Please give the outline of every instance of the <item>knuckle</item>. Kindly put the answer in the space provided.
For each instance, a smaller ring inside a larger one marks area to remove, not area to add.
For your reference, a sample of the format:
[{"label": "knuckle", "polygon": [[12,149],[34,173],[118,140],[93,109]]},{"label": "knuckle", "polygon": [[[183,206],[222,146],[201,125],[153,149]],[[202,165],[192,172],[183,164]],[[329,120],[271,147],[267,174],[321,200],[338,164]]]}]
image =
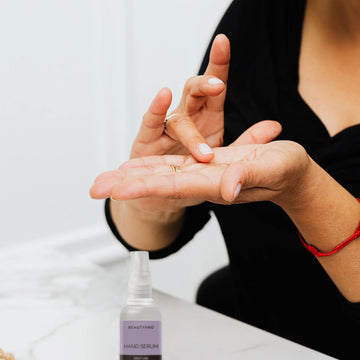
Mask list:
[{"label": "knuckle", "polygon": [[192,77],[188,78],[185,84],[185,87],[189,89],[190,88],[193,86],[194,82],[196,82],[196,80],[200,77],[196,76],[190,76]]},{"label": "knuckle", "polygon": [[172,179],[172,188],[170,196],[170,198],[177,200],[181,200],[185,198],[185,194],[181,191],[179,183],[177,181],[176,176],[173,176]]},{"label": "knuckle", "polygon": [[222,134],[218,141],[218,142],[219,145],[217,146],[222,147],[224,143],[224,141],[223,136]]},{"label": "knuckle", "polygon": [[249,129],[249,132],[248,133],[250,138],[250,142],[254,144],[257,144],[258,142],[258,138],[254,130],[255,129]]},{"label": "knuckle", "polygon": [[192,120],[187,116],[180,116],[172,119],[171,120],[168,124],[168,128],[169,128],[174,132],[176,136],[180,136],[180,138],[182,134],[186,134],[187,139],[189,136],[189,130],[192,134],[195,125],[194,124]]},{"label": "knuckle", "polygon": [[186,197],[184,195],[178,192],[174,193],[168,198],[170,198],[176,200],[182,200]]},{"label": "knuckle", "polygon": [[174,125],[176,126],[180,124],[182,124],[188,120],[186,116],[180,115],[181,116],[177,116],[168,121],[168,124],[170,124],[174,126]]}]

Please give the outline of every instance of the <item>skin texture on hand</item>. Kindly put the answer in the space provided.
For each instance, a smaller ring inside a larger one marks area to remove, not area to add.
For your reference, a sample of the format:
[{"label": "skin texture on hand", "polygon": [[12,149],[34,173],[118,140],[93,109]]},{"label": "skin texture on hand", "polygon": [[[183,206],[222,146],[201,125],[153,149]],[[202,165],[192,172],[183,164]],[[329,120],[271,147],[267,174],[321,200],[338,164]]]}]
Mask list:
[{"label": "skin texture on hand", "polygon": [[[174,155],[152,156],[129,160],[121,166],[118,170],[105,173],[97,178],[91,190],[91,195],[95,198],[103,198],[110,197],[116,200],[131,200],[143,198],[159,198],[185,201],[187,206],[194,205],[203,201],[208,201],[225,204],[268,200],[280,203],[288,201],[288,197],[295,189],[299,190],[301,186],[301,179],[304,178],[310,165],[310,160],[305,150],[299,144],[289,141],[276,141],[266,144],[239,145],[235,143],[227,147],[214,148],[215,158],[209,163],[198,162],[192,155]],[[180,166],[181,171],[173,172],[170,165]],[[241,184],[241,191],[235,199],[234,195],[239,184]]]},{"label": "skin texture on hand", "polygon": [[[235,149],[244,144],[248,145],[261,144],[267,143],[277,137],[281,130],[280,124],[274,121],[263,121],[254,125],[245,131],[233,144],[226,148],[217,148],[215,151],[215,159],[208,164],[212,166],[207,168],[205,163],[199,163],[195,158],[190,155],[170,155],[145,157],[133,159],[124,164],[117,170],[106,172],[97,177],[93,186],[90,191],[91,197],[98,199],[110,197],[119,200],[118,194],[112,192],[113,188],[121,181],[125,181],[127,172],[133,176],[139,175],[140,181],[144,174],[150,175],[152,170],[156,176],[162,169],[166,172],[171,172],[170,164],[181,165],[194,165],[181,174],[187,174],[191,171],[196,170],[199,166],[204,165],[204,169],[215,171],[217,163],[229,163],[235,159]],[[138,196],[134,198],[128,197],[120,200],[136,200],[131,202],[131,206],[143,211],[156,211],[161,212],[168,211],[173,212],[204,201],[207,198],[188,199],[184,196],[173,196],[169,195],[161,198],[160,197]],[[224,166],[221,164],[220,170],[224,171]],[[222,155],[224,152],[227,156]],[[167,165],[162,167],[159,165]]]},{"label": "skin texture on hand", "polygon": [[[126,165],[122,165],[118,170],[109,171],[100,175],[95,179],[95,183],[90,190],[90,194],[92,198],[99,199],[110,197],[115,200],[117,196],[113,196],[110,190],[110,186],[115,186],[117,180],[123,177],[123,170],[128,166],[138,167],[138,171],[148,171],[145,169],[141,170],[140,167],[148,164],[149,159],[154,159],[154,157],[146,157],[131,159]],[[138,197],[129,203],[132,208],[136,208],[140,211],[151,212],[159,212],[163,213],[167,211],[172,212],[181,210],[188,206],[195,205],[205,200],[200,200],[194,201],[194,199],[176,198],[174,199],[169,196],[164,198],[142,197]],[[278,136],[281,131],[281,125],[276,121],[265,120],[254,125],[248,129],[232,144],[228,147],[230,152],[232,147],[243,145],[258,144],[264,144],[269,142]],[[190,155],[172,155],[171,161],[181,161],[187,158],[196,163],[196,159]],[[153,167],[159,164],[155,163],[148,165]],[[158,162],[162,162],[162,158],[158,156]],[[166,168],[167,172],[171,170],[168,165]],[[215,151],[220,154],[220,147]],[[214,159],[210,164],[214,165]]]}]

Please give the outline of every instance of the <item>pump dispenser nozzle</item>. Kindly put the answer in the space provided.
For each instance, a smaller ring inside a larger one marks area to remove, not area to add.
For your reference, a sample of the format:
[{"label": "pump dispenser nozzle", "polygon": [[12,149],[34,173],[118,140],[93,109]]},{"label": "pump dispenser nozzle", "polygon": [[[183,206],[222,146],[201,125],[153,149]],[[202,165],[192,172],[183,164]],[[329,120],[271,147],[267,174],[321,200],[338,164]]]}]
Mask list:
[{"label": "pump dispenser nozzle", "polygon": [[152,291],[151,276],[149,266],[149,256],[147,251],[134,251],[130,253],[130,270],[128,286],[128,291],[129,298],[152,298]]}]

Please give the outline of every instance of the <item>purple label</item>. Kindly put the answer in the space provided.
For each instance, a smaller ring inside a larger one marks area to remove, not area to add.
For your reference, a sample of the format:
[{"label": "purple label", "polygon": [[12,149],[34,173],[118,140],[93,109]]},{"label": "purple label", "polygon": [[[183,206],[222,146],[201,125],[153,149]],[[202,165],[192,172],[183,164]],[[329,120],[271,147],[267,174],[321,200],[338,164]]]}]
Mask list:
[{"label": "purple label", "polygon": [[162,355],[161,342],[161,321],[120,321],[120,355]]}]

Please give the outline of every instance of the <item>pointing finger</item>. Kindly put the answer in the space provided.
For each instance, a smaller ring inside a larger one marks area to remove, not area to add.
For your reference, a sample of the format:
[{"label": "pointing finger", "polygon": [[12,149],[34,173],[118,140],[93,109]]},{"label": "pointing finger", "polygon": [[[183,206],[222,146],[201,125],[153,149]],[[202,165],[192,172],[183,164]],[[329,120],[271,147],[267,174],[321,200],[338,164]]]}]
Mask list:
[{"label": "pointing finger", "polygon": [[175,140],[179,141],[188,149],[195,159],[201,162],[208,162],[212,160],[214,156],[213,151],[205,139],[201,134],[194,123],[189,116],[177,115],[179,116],[173,116],[167,123],[167,132],[168,136]]}]

